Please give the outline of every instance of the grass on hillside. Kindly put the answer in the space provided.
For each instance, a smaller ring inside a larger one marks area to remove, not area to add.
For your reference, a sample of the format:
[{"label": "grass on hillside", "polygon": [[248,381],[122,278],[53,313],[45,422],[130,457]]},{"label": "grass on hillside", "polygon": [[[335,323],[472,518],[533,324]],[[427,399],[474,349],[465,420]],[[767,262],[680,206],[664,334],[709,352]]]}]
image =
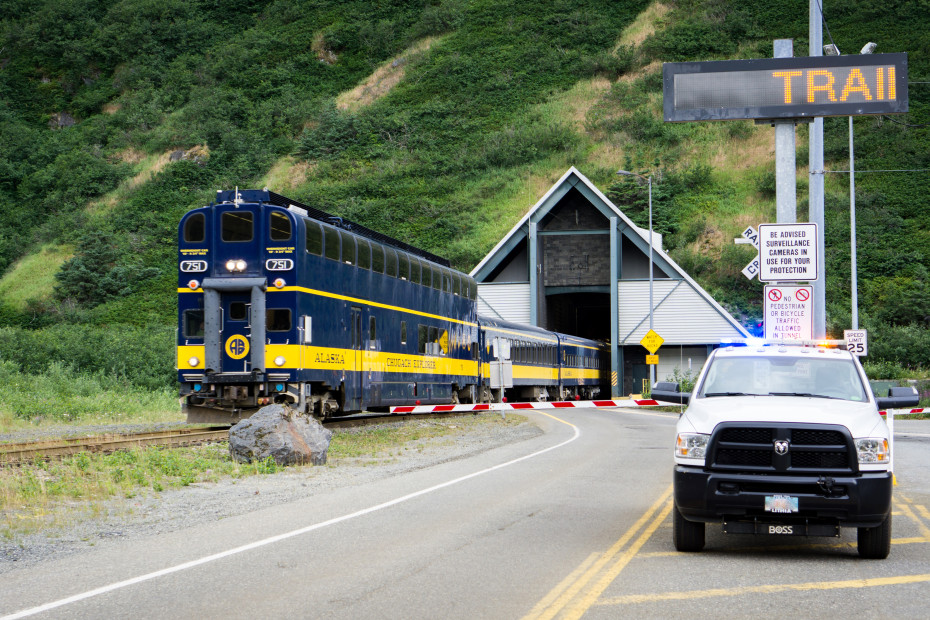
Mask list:
[{"label": "grass on hillside", "polygon": [[74,248],[69,245],[45,244],[36,252],[25,256],[14,264],[0,279],[0,299],[20,312],[26,310],[30,302],[48,301],[52,299],[56,281],[55,276],[62,264],[73,256]]},{"label": "grass on hillside", "polygon": [[[249,464],[236,463],[230,457],[227,442],[191,448],[140,448],[109,454],[82,453],[59,461],[40,461],[17,467],[0,467],[0,537],[12,539],[19,535],[68,527],[81,520],[105,516],[114,510],[132,510],[125,504],[115,506],[106,500],[123,500],[198,483],[214,483],[224,480],[273,473],[283,470],[271,459]],[[338,467],[342,464],[372,466],[395,462],[409,451],[419,451],[453,436],[524,424],[525,416],[511,415],[503,418],[495,412],[442,419],[399,423],[383,427],[342,429],[335,431],[328,452],[328,468]],[[314,468],[308,465],[290,469],[312,477]]]}]

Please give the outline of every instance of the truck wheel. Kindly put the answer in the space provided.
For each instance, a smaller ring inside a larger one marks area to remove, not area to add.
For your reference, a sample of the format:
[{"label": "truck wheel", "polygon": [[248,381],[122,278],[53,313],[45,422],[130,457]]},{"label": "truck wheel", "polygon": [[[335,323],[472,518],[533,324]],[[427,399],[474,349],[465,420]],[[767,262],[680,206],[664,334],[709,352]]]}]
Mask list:
[{"label": "truck wheel", "polygon": [[703,549],[705,542],[705,524],[702,522],[692,522],[685,519],[681,514],[676,506],[673,507],[673,531],[675,546],[676,550],[683,552],[697,552]]},{"label": "truck wheel", "polygon": [[890,552],[891,540],[891,514],[889,513],[885,520],[878,526],[871,528],[858,528],[858,550],[860,557],[867,559],[883,559],[887,558]]}]

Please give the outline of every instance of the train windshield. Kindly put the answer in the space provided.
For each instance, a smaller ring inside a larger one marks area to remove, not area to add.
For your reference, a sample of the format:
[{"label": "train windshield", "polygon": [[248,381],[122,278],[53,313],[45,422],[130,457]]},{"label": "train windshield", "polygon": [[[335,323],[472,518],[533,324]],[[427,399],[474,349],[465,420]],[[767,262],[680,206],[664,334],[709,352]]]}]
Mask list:
[{"label": "train windshield", "polygon": [[221,237],[224,242],[247,242],[252,240],[254,235],[254,226],[253,215],[252,211],[238,210],[236,211],[229,211],[222,213],[221,224]]}]

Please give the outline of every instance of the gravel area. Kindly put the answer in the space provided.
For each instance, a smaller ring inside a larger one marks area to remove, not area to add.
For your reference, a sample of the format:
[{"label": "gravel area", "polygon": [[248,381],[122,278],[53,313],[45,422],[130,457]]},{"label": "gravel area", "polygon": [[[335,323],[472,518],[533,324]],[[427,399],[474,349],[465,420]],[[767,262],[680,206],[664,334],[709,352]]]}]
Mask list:
[{"label": "gravel area", "polygon": [[[14,540],[0,539],[0,575],[6,572],[106,544],[111,541],[156,535],[297,500],[338,487],[359,485],[469,456],[503,445],[521,441],[540,435],[542,431],[532,423],[527,421],[515,426],[462,425],[464,432],[416,442],[417,449],[402,450],[402,455],[391,457],[372,465],[373,459],[330,459],[328,465],[292,467],[276,474],[224,480],[217,483],[196,483],[181,489],[149,493],[128,499],[111,500],[97,505],[97,510],[84,503],[75,503],[71,508],[74,518],[69,528],[16,537]],[[14,441],[34,440],[38,437],[18,438]],[[96,428],[90,434],[103,432]]]}]

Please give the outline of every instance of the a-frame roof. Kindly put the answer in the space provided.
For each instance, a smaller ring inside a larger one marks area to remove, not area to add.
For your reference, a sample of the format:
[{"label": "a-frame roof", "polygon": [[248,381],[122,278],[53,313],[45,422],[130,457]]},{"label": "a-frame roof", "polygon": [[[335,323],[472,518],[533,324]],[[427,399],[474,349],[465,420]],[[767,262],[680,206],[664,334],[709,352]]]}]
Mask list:
[{"label": "a-frame roof", "polygon": [[[575,188],[588,199],[592,206],[599,210],[606,218],[618,217],[620,231],[642,251],[648,255],[649,249],[649,231],[638,227],[585,176],[572,166],[500,241],[470,273],[479,283],[485,281],[494,269],[528,234],[528,222],[532,219],[538,221],[557,205],[567,192]],[[684,280],[731,325],[746,337],[750,334],[668,255],[661,247],[661,235],[653,233],[653,254],[656,265],[674,278]]]}]

